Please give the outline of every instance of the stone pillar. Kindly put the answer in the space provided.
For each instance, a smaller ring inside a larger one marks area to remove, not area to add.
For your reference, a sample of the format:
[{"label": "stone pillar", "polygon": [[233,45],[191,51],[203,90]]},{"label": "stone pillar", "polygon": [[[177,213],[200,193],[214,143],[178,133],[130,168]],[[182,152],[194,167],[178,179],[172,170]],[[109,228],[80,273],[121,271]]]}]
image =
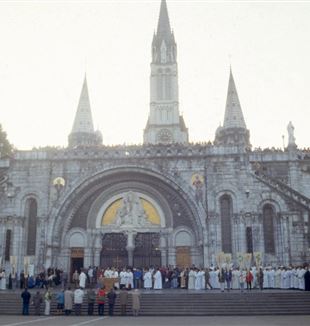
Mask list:
[{"label": "stone pillar", "polygon": [[167,241],[165,236],[163,235],[161,235],[160,240],[161,259],[161,265],[163,266],[167,266]]},{"label": "stone pillar", "polygon": [[136,233],[131,231],[128,231],[127,234],[127,244],[126,248],[128,255],[128,264],[129,266],[133,266],[133,255],[135,247],[135,245],[134,241]]},{"label": "stone pillar", "polygon": [[168,265],[170,265],[175,266],[176,264],[176,248],[174,247],[169,247],[168,250]]},{"label": "stone pillar", "polygon": [[91,264],[92,265],[91,257],[92,255],[91,256],[92,252],[92,249],[90,248],[84,248],[84,268],[88,268]]},{"label": "stone pillar", "polygon": [[93,262],[94,266],[100,266],[100,258],[102,247],[101,238],[101,234],[97,234],[95,240],[94,257]]}]

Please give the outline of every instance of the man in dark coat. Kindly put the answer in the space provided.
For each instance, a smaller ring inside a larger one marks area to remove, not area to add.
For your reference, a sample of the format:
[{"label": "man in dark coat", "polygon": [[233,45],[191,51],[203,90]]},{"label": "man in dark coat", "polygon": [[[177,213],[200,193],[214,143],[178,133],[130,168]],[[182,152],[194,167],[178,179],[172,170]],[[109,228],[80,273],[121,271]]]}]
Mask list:
[{"label": "man in dark coat", "polygon": [[310,291],[310,267],[308,266],[306,271],[304,275],[305,285],[305,291]]},{"label": "man in dark coat", "polygon": [[107,296],[108,297],[109,309],[109,316],[113,316],[114,312],[114,307],[116,299],[116,294],[113,288],[114,287],[112,287]]},{"label": "man in dark coat", "polygon": [[33,298],[33,303],[35,310],[35,315],[40,315],[41,313],[41,304],[43,303],[43,299],[41,293],[38,291],[37,291]]},{"label": "man in dark coat", "polygon": [[128,292],[124,289],[126,288],[122,288],[120,294],[119,294],[121,310],[121,314],[122,316],[126,315],[126,308],[128,301]]},{"label": "man in dark coat", "polygon": [[25,290],[22,292],[21,297],[23,301],[23,309],[22,314],[25,315],[29,315],[29,306],[31,295],[28,291],[28,290],[26,287]]}]

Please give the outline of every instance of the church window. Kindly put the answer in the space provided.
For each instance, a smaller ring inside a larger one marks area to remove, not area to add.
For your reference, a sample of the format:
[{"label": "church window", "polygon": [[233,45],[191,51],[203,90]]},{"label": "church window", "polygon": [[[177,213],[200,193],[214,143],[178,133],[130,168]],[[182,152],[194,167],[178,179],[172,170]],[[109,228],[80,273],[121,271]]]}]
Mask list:
[{"label": "church window", "polygon": [[37,201],[33,198],[29,198],[26,203],[26,217],[28,225],[27,230],[27,249],[26,251],[27,255],[32,256],[30,255],[35,255],[36,248],[36,244],[37,224]]},{"label": "church window", "polygon": [[220,199],[220,205],[221,225],[222,247],[222,251],[226,253],[232,253],[232,238],[231,229],[232,207],[232,200],[230,196],[228,195],[223,195]]},{"label": "church window", "polygon": [[275,254],[275,246],[274,233],[274,229],[275,211],[273,206],[269,204],[266,204],[263,208],[263,224],[264,240],[265,252],[268,254]]}]

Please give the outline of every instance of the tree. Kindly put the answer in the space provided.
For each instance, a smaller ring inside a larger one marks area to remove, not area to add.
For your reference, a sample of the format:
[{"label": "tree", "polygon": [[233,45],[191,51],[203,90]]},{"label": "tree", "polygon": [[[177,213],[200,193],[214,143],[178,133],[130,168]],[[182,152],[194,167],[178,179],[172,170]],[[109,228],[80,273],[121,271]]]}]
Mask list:
[{"label": "tree", "polygon": [[6,156],[10,156],[11,155],[13,151],[13,147],[10,143],[7,138],[7,135],[5,131],[3,131],[2,126],[0,123],[0,157]]}]

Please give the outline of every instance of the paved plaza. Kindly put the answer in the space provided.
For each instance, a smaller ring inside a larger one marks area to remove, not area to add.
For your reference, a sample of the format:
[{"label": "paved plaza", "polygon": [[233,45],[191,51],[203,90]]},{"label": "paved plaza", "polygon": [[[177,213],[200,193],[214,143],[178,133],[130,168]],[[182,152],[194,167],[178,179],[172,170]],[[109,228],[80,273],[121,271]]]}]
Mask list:
[{"label": "paved plaza", "polygon": [[30,325],[34,326],[38,325],[51,326],[80,326],[84,325],[97,326],[101,325],[112,326],[158,326],[156,325],[164,326],[169,325],[174,326],[190,326],[188,325],[203,326],[258,326],[268,325],[271,326],[292,326],[290,325],[306,326],[310,325],[310,316],[251,316],[223,317],[213,316],[215,317],[130,317],[132,316],[124,317],[69,317],[59,316],[43,317],[37,317],[31,316],[27,317],[19,316],[8,316],[0,315],[0,326],[9,326]]}]

